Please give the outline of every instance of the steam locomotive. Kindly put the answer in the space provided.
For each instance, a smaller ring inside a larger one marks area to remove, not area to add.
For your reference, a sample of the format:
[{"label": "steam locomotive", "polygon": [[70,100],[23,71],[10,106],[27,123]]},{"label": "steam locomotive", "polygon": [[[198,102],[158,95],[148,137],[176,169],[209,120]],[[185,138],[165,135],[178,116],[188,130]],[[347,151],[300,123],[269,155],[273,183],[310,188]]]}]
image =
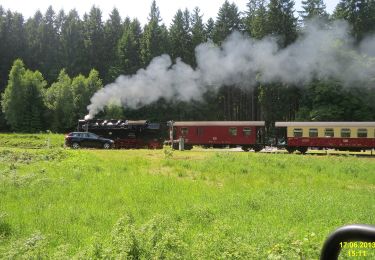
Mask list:
[{"label": "steam locomotive", "polygon": [[[240,147],[245,151],[253,150],[257,152],[263,149],[266,145],[265,134],[265,121],[172,121],[161,123],[153,123],[146,120],[133,121],[117,120],[79,120],[77,130],[92,132],[103,137],[114,140],[114,146],[117,148],[134,149],[138,148],[161,149],[165,143],[178,149],[179,141],[183,140],[185,150],[189,150],[195,145],[218,148],[227,147]],[[272,142],[267,144],[280,148],[284,148],[290,153],[297,151],[305,154],[309,148],[346,150],[357,151],[375,149],[375,122],[275,122],[276,134],[271,138]]]},{"label": "steam locomotive", "polygon": [[146,148],[147,149],[161,149],[167,136],[167,125],[160,123],[154,123],[144,120],[133,121],[127,120],[105,120],[100,119],[96,120],[79,120],[77,130],[82,131],[91,132],[103,137],[113,140],[115,148],[134,149]]}]

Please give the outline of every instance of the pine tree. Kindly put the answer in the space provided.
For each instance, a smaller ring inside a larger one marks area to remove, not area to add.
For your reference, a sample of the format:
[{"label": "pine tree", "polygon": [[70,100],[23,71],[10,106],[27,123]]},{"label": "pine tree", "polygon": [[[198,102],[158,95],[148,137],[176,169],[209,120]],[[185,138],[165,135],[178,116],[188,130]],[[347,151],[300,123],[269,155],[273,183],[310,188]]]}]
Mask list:
[{"label": "pine tree", "polygon": [[214,36],[215,22],[212,18],[209,18],[207,21],[207,22],[205,26],[206,38],[210,40],[213,40]]},{"label": "pine tree", "polygon": [[[2,93],[4,89],[6,84],[4,78],[5,80],[4,74],[6,75],[2,64],[1,63],[2,61],[3,63],[3,59],[0,55],[0,94],[1,93]],[[3,39],[3,32],[5,29],[4,21],[5,19],[5,15],[6,13],[2,6],[0,4],[0,38]],[[3,131],[8,130],[8,126],[9,127],[6,122],[5,116],[1,108],[0,111],[0,131]],[[4,53],[5,52],[4,43],[3,41],[0,41],[0,53]],[[0,95],[1,98],[1,94]]]},{"label": "pine tree", "polygon": [[104,82],[107,83],[111,82],[114,79],[110,75],[109,69],[116,65],[117,57],[117,51],[118,43],[120,39],[123,34],[123,30],[124,28],[122,24],[120,15],[117,9],[115,7],[111,12],[109,20],[107,20],[104,27],[105,43],[105,60],[102,61],[105,63],[105,75]]},{"label": "pine tree", "polygon": [[344,19],[348,21],[353,27],[352,33],[358,41],[361,41],[366,35],[370,33],[375,32],[375,1],[371,0],[341,0],[336,7],[333,16],[337,19]]},{"label": "pine tree", "polygon": [[258,88],[258,96],[261,113],[261,118],[267,122],[284,121],[293,121],[299,105],[300,96],[301,94],[299,89],[295,87],[280,83],[274,83],[272,84],[260,84]]},{"label": "pine tree", "polygon": [[203,22],[202,15],[200,15],[200,9],[197,7],[195,7],[191,16],[191,23],[192,41],[192,45],[194,48],[198,45],[204,42],[206,42],[207,38],[206,39],[206,34]]},{"label": "pine tree", "polygon": [[44,16],[38,11],[35,13],[34,17],[28,20],[25,27],[26,29],[28,48],[28,52],[26,56],[26,60],[32,70],[40,70],[46,77],[47,81],[53,81],[57,77],[59,68],[62,64],[60,54],[61,50],[59,38],[59,33],[56,21],[55,13],[51,6],[47,10]]},{"label": "pine tree", "polygon": [[15,59],[26,56],[27,50],[27,42],[24,23],[24,19],[22,15],[18,13],[13,13],[8,10],[3,16],[1,25],[2,27],[0,30],[1,53],[0,58],[0,91],[1,93],[4,89],[9,72],[9,71]]},{"label": "pine tree", "polygon": [[112,78],[115,78],[121,74],[128,74],[126,75],[134,74],[137,70],[141,68],[140,49],[140,42],[142,37],[142,33],[139,21],[135,19],[131,22],[130,22],[124,26],[125,28],[123,34],[120,39],[118,43],[117,50],[117,57],[118,61],[115,69],[110,72],[114,74]]},{"label": "pine tree", "polygon": [[[287,120],[293,120],[295,116],[295,113],[298,107],[299,96],[300,94],[296,87],[280,83],[274,83],[270,84],[263,84],[258,87],[258,98],[261,109],[261,118],[266,121]],[[278,39],[278,43],[281,48],[284,48],[295,41],[297,37],[297,18],[294,17],[294,1],[288,0],[271,0],[268,5],[267,22],[267,33]]]},{"label": "pine tree", "polygon": [[179,8],[173,19],[169,34],[171,47],[170,53],[173,60],[177,58],[181,58],[185,63],[191,64],[192,62],[193,50],[191,42],[190,24],[189,21],[190,16],[188,11],[183,13]]},{"label": "pine tree", "polygon": [[151,60],[155,57],[167,52],[168,48],[168,31],[164,25],[160,25],[161,20],[159,8],[157,6],[155,0],[152,1],[151,10],[149,16],[149,22],[145,25],[144,31],[141,42],[141,58],[143,66],[147,66]]},{"label": "pine tree", "polygon": [[94,68],[99,71],[100,74],[103,75],[105,74],[105,65],[104,63],[105,57],[104,26],[102,20],[102,13],[100,9],[93,6],[90,11],[88,15],[84,16],[85,43],[87,63],[86,69],[87,70],[83,72],[87,74],[89,69]]},{"label": "pine tree", "polygon": [[[244,27],[242,21],[238,7],[234,3],[230,4],[226,0],[223,5],[220,7],[217,19],[215,23],[213,34],[213,40],[216,44],[220,45],[232,32],[237,31],[242,32]],[[232,86],[225,86],[218,92],[217,98],[218,110],[222,110],[222,119],[227,120],[238,120],[240,108],[239,100],[242,94],[236,87]]]},{"label": "pine tree", "polygon": [[43,14],[38,10],[36,12],[33,17],[28,19],[25,25],[26,37],[27,37],[28,49],[27,47],[28,52],[25,60],[30,67],[31,69],[35,69],[40,68],[41,59],[43,50],[41,44],[41,39],[43,19]]},{"label": "pine tree", "polygon": [[61,35],[61,33],[62,27],[65,22],[67,17],[64,10],[60,10],[57,16],[56,17],[55,22],[56,30],[58,34],[59,38]]},{"label": "pine tree", "polygon": [[[5,11],[1,5],[0,6],[0,39],[4,39],[5,23]],[[0,94],[3,90],[5,85],[5,81],[3,80],[5,77],[3,79],[4,73],[4,68],[1,62],[4,62],[3,57],[0,56]],[[4,53],[5,51],[5,45],[3,40],[1,41],[0,42],[0,53]],[[0,109],[0,125],[3,121],[4,117]]]},{"label": "pine tree", "polygon": [[194,8],[193,13],[191,17],[191,35],[192,59],[192,63],[191,65],[195,67],[196,65],[196,59],[195,55],[194,50],[198,45],[207,41],[207,34],[205,30],[205,26],[204,26],[202,17],[200,14],[200,10],[198,7]]},{"label": "pine tree", "polygon": [[265,4],[265,0],[250,0],[247,5],[248,9],[246,13],[245,24],[246,30],[250,35],[252,37],[257,39],[261,39],[267,35],[267,10]]},{"label": "pine tree", "polygon": [[[247,4],[246,18],[244,18],[246,31],[251,37],[256,39],[260,39],[264,38],[267,34],[267,15],[266,0],[250,0]],[[260,109],[259,110],[258,93],[260,92],[259,85],[257,85],[252,88],[242,90],[241,96],[244,98],[240,100],[242,116],[246,119],[256,120],[260,118],[258,117]]]},{"label": "pine tree", "polygon": [[295,41],[297,37],[297,18],[294,17],[294,1],[290,0],[271,0],[268,6],[268,12],[267,33],[279,38],[278,44],[283,48],[287,46]]},{"label": "pine tree", "polygon": [[83,23],[78,14],[76,10],[71,10],[68,14],[65,20],[62,25],[61,30],[60,43],[61,41],[61,56],[63,67],[65,67],[68,74],[73,75],[77,75],[84,72],[87,65],[87,58],[85,58],[84,29]]},{"label": "pine tree", "polygon": [[301,1],[303,10],[299,12],[300,16],[302,17],[303,21],[309,20],[313,18],[318,18],[327,20],[328,19],[328,15],[326,11],[326,6],[323,0],[303,0],[302,3]]},{"label": "pine tree", "polygon": [[56,21],[55,12],[50,5],[46,12],[42,21],[40,35],[41,52],[39,68],[34,68],[41,70],[45,76],[48,82],[52,82],[57,76],[60,69],[59,48],[59,39],[58,30],[56,26]]},{"label": "pine tree", "polygon": [[237,31],[241,31],[243,30],[243,26],[242,22],[238,8],[234,3],[230,4],[229,4],[228,0],[226,0],[220,8],[219,11],[217,19],[215,25],[213,34],[213,38],[214,42],[219,44],[223,41],[224,41],[226,37],[234,31],[237,30]]},{"label": "pine tree", "polygon": [[149,21],[154,21],[158,23],[162,21],[160,14],[160,11],[158,6],[157,5],[155,0],[153,0],[152,4],[151,5],[151,9],[149,15]]}]

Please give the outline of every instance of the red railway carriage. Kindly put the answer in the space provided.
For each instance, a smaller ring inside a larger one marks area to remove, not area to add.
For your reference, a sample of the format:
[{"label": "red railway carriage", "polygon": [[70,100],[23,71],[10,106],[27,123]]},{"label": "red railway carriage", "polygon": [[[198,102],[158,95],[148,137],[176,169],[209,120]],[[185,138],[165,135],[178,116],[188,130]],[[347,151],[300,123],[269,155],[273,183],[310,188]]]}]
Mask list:
[{"label": "red railway carriage", "polygon": [[327,148],[342,150],[348,150],[357,151],[371,149],[375,149],[375,122],[276,122],[275,125],[282,134],[286,141],[285,148],[291,153],[298,149],[301,153],[305,153],[309,147],[320,148],[320,149]]},{"label": "red railway carriage", "polygon": [[231,146],[229,147],[241,146],[243,150],[247,151],[250,149],[254,149],[255,151],[259,151],[263,148],[262,141],[262,135],[265,123],[264,121],[182,121],[178,122],[170,122],[170,136],[175,140],[182,138],[184,139],[185,149],[191,149],[193,145],[202,145],[206,147],[222,147]]}]

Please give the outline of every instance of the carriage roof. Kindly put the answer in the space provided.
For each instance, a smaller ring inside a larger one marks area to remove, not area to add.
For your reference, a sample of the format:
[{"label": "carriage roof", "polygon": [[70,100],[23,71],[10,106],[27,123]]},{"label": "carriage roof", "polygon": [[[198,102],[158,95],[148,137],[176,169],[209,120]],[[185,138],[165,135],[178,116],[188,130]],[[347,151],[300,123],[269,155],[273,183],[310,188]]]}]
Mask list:
[{"label": "carriage roof", "polygon": [[375,122],[275,122],[275,126],[278,127],[375,127]]},{"label": "carriage roof", "polygon": [[264,126],[266,122],[262,121],[177,121],[172,123],[175,126]]}]

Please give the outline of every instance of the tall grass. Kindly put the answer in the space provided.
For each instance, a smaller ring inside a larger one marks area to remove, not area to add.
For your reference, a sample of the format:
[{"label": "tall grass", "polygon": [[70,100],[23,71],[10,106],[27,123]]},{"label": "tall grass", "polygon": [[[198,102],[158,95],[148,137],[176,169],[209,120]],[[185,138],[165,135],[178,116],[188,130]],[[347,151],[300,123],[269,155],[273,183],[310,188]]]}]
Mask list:
[{"label": "tall grass", "polygon": [[[72,150],[59,148],[49,149],[24,149],[0,147],[0,258],[69,258],[188,259],[317,259],[323,241],[330,232],[341,225],[356,223],[375,224],[374,214],[375,210],[375,161],[368,158],[325,156],[215,152],[192,151],[171,153],[160,150]],[[369,249],[368,254],[375,254]]]},{"label": "tall grass", "polygon": [[64,143],[64,136],[60,134],[45,133],[35,134],[20,134],[10,133],[8,134],[0,134],[0,147],[8,147],[12,148],[16,147],[23,148],[48,148],[48,147],[52,148],[63,147]]}]

